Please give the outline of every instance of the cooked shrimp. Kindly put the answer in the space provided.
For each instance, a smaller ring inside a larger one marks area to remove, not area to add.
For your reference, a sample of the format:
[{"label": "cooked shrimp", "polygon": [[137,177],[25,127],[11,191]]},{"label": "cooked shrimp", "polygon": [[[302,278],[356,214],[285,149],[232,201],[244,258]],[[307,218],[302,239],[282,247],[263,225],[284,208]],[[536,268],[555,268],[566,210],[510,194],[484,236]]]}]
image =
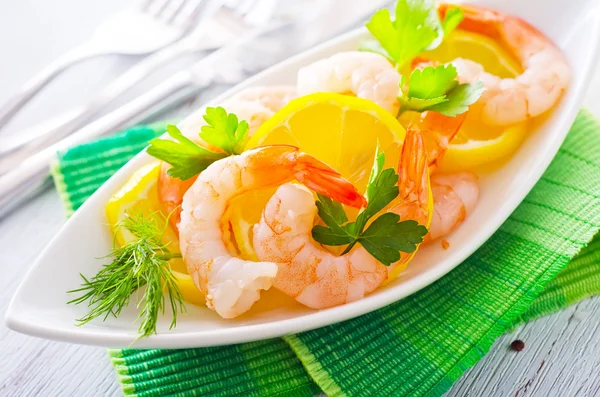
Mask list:
[{"label": "cooked shrimp", "polygon": [[[274,287],[305,305],[317,310],[342,304],[360,299],[374,290],[384,282],[395,267],[406,262],[413,254],[404,254],[398,262],[388,267],[380,263],[361,246],[354,247],[349,253],[339,256],[334,255],[315,242],[310,235],[317,209],[313,194],[304,187],[296,184],[285,184],[279,188],[266,205],[259,223],[254,226],[254,249],[260,260],[278,263],[278,270],[274,282]],[[401,155],[399,190],[402,198],[389,210],[401,214],[402,219],[413,219],[427,226],[429,219],[429,199],[427,162],[420,134],[413,129],[409,129]]]},{"label": "cooked shrimp", "polygon": [[259,104],[267,108],[273,112],[277,112],[290,101],[297,96],[295,87],[291,86],[264,86],[260,87],[254,87],[246,89],[233,96],[231,100],[240,100]]},{"label": "cooked shrimp", "polygon": [[[519,18],[476,6],[459,5],[465,16],[459,28],[488,36],[496,40],[510,51],[523,67],[524,72],[515,78],[502,78],[486,73],[481,65],[471,60],[458,58],[450,62],[456,67],[460,82],[471,82],[481,80],[486,90],[479,100],[481,107],[481,119],[488,124],[497,125],[505,125],[521,122],[544,113],[555,105],[569,84],[571,77],[571,71],[564,55],[551,41],[535,28]],[[439,11],[443,18],[448,9],[458,7],[454,5],[440,4]]]},{"label": "cooked shrimp", "polygon": [[430,173],[434,171],[447,149],[450,141],[456,136],[465,120],[467,112],[455,117],[446,116],[436,112],[428,111],[423,113],[411,112],[405,112],[398,120],[407,128],[408,124],[413,124],[421,131],[430,169]]},{"label": "cooked shrimp", "polygon": [[467,215],[473,211],[479,199],[479,190],[477,176],[470,172],[461,172],[453,174],[434,174],[431,178],[431,186],[434,204],[434,208],[433,215],[429,231],[425,238],[426,241],[433,240],[447,235],[463,222]]},{"label": "cooked shrimp", "polygon": [[396,115],[399,106],[398,101],[400,75],[393,65],[384,57],[378,54],[367,52],[352,51],[338,53],[328,58],[320,60],[301,69],[298,74],[297,88],[299,96],[317,92],[351,93],[359,97],[364,98],[372,101]]},{"label": "cooked shrimp", "polygon": [[260,291],[269,289],[278,271],[275,263],[269,261],[253,262],[234,257],[228,251],[224,241],[222,218],[230,200],[250,190],[269,187],[296,180],[320,193],[331,197],[340,202],[359,208],[365,204],[365,200],[350,182],[342,178],[339,173],[320,161],[292,146],[281,145],[277,146],[265,146],[247,151],[240,155],[227,157],[212,164],[200,175],[183,197],[180,227],[180,248],[189,272],[195,284],[206,296],[207,306],[225,318],[233,318],[247,311],[260,296]]},{"label": "cooked shrimp", "polygon": [[[295,97],[295,88],[291,86],[265,86],[249,88],[240,92],[222,105],[228,112],[236,114],[239,120],[246,120],[249,124],[249,137],[253,134],[259,127],[289,101]],[[169,221],[176,231],[180,220],[180,208],[184,194],[195,180],[195,177],[185,181],[170,177],[167,172],[171,165],[163,162],[159,176],[158,187],[158,195],[166,214],[171,214]],[[207,125],[202,116],[205,112],[203,108],[182,124],[181,129],[183,134],[205,147],[211,147],[205,142],[201,142],[198,134],[202,126]]]},{"label": "cooked shrimp", "polygon": [[180,220],[181,204],[185,193],[194,182],[196,179],[196,176],[184,181],[178,178],[174,178],[168,175],[167,171],[171,168],[171,165],[165,162],[161,162],[161,167],[158,179],[158,199],[162,206],[163,212],[169,216],[169,221],[175,232],[177,232]]}]

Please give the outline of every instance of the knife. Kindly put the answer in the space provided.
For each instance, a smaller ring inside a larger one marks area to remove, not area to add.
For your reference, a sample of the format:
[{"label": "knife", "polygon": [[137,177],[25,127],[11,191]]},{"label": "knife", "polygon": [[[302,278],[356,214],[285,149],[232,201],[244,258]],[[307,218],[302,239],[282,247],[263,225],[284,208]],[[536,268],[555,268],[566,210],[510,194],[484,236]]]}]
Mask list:
[{"label": "knife", "polygon": [[148,109],[158,109],[174,99],[188,98],[193,94],[215,83],[232,85],[245,79],[270,66],[352,28],[363,22],[364,18],[378,8],[387,4],[387,0],[378,0],[366,2],[362,0],[312,0],[300,2],[287,2],[287,7],[274,22],[255,30],[248,35],[225,46],[209,55],[186,70],[177,73],[151,90],[116,110],[100,118],[66,138],[26,159],[10,171],[0,176],[0,219],[10,213],[15,207],[38,194],[50,185],[50,164],[56,157],[57,152],[123,129],[139,121],[143,114],[148,115]]}]

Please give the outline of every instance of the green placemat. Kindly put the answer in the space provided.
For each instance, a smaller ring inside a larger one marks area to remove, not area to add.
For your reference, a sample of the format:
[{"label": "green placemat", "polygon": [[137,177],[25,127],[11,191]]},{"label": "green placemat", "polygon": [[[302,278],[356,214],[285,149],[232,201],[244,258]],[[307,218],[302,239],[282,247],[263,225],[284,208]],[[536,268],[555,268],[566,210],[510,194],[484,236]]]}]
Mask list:
[{"label": "green placemat", "polygon": [[[322,390],[329,395],[353,395],[439,396],[484,355],[498,336],[515,324],[556,310],[583,298],[600,292],[600,238],[590,242],[600,227],[600,124],[582,110],[560,151],[537,185],[499,230],[475,253],[451,273],[425,289],[401,301],[361,317],[327,327],[279,339],[229,346],[181,350],[110,350],[110,356],[125,394],[143,396],[177,395],[310,396]],[[53,173],[68,213],[72,212],[110,176],[146,144],[147,140],[162,132],[165,125],[132,128],[114,137],[78,147],[59,154]]]}]

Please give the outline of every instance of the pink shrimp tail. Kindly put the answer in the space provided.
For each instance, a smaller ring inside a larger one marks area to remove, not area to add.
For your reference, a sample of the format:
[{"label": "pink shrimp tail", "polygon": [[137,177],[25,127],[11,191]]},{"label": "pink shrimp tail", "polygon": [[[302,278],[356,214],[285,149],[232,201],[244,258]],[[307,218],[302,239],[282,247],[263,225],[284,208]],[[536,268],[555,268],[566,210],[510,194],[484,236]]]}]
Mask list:
[{"label": "pink shrimp tail", "polygon": [[435,169],[446,151],[450,141],[457,135],[465,120],[468,112],[452,117],[446,116],[436,112],[428,111],[421,114],[421,117],[416,120],[412,120],[412,124],[420,131],[423,137],[423,141],[429,164],[431,170]]},{"label": "pink shrimp tail", "polygon": [[278,185],[292,177],[312,190],[329,197],[343,204],[362,209],[366,204],[366,200],[354,186],[337,171],[325,163],[291,145],[268,145],[253,149],[254,153],[249,160],[251,168],[255,170],[254,177],[264,179],[259,184],[263,186]]},{"label": "pink shrimp tail", "polygon": [[414,69],[423,69],[430,66],[433,67],[440,65],[440,62],[421,56],[416,56],[411,62],[411,68]]},{"label": "pink shrimp tail", "polygon": [[411,196],[420,196],[427,186],[427,181],[422,182],[427,176],[427,161],[426,150],[423,137],[419,129],[414,124],[409,124],[403,146],[398,169],[399,177],[399,197],[403,198],[407,198]]},{"label": "pink shrimp tail", "polygon": [[297,156],[294,172],[295,178],[309,188],[319,193],[329,197],[341,203],[357,208],[361,208],[366,206],[366,200],[353,184],[346,179],[342,177],[340,173],[325,163],[305,153],[300,152]]},{"label": "pink shrimp tail", "polygon": [[179,231],[178,227],[180,220],[181,206],[185,192],[188,190],[197,178],[197,175],[185,181],[169,176],[167,172],[172,167],[167,163],[162,161],[158,182],[158,194],[159,202],[161,203],[164,214],[170,214],[169,221],[177,235]]},{"label": "pink shrimp tail", "polygon": [[534,52],[534,48],[548,45],[549,41],[544,34],[525,21],[517,17],[501,13],[487,8],[470,5],[439,4],[438,8],[438,12],[441,18],[444,18],[449,9],[460,8],[464,15],[463,19],[459,25],[459,28],[469,31],[479,33],[489,37],[501,43],[516,59],[521,60],[531,52]]}]

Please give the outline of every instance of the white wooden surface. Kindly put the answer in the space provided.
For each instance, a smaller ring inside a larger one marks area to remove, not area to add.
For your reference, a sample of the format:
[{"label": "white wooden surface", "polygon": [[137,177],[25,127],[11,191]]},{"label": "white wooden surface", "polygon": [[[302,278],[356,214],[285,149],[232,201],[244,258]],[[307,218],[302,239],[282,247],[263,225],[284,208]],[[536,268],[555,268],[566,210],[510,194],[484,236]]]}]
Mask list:
[{"label": "white wooden surface", "polygon": [[[447,396],[486,396],[493,397],[516,396],[549,397],[600,396],[600,297],[584,301],[559,313],[527,324],[514,333],[500,338],[487,356],[455,384]],[[0,16],[0,52],[3,56],[0,68],[0,103],[26,79],[56,56],[89,36],[98,22],[122,6],[119,0],[88,1],[66,0],[22,0],[4,2]],[[44,341],[11,332],[0,324],[0,396],[117,396],[121,393],[104,349]],[[3,319],[9,300],[31,263],[64,222],[64,216],[57,194],[50,190],[0,222],[0,319]],[[82,65],[59,80],[16,121],[6,132],[2,131],[0,135],[17,133],[24,127],[51,116],[86,98],[132,61],[128,60],[103,59]],[[585,105],[600,117],[600,69],[591,86]],[[517,338],[525,341],[525,350],[519,353],[509,350],[510,342]],[[163,72],[150,80],[149,85],[165,76]]]}]

